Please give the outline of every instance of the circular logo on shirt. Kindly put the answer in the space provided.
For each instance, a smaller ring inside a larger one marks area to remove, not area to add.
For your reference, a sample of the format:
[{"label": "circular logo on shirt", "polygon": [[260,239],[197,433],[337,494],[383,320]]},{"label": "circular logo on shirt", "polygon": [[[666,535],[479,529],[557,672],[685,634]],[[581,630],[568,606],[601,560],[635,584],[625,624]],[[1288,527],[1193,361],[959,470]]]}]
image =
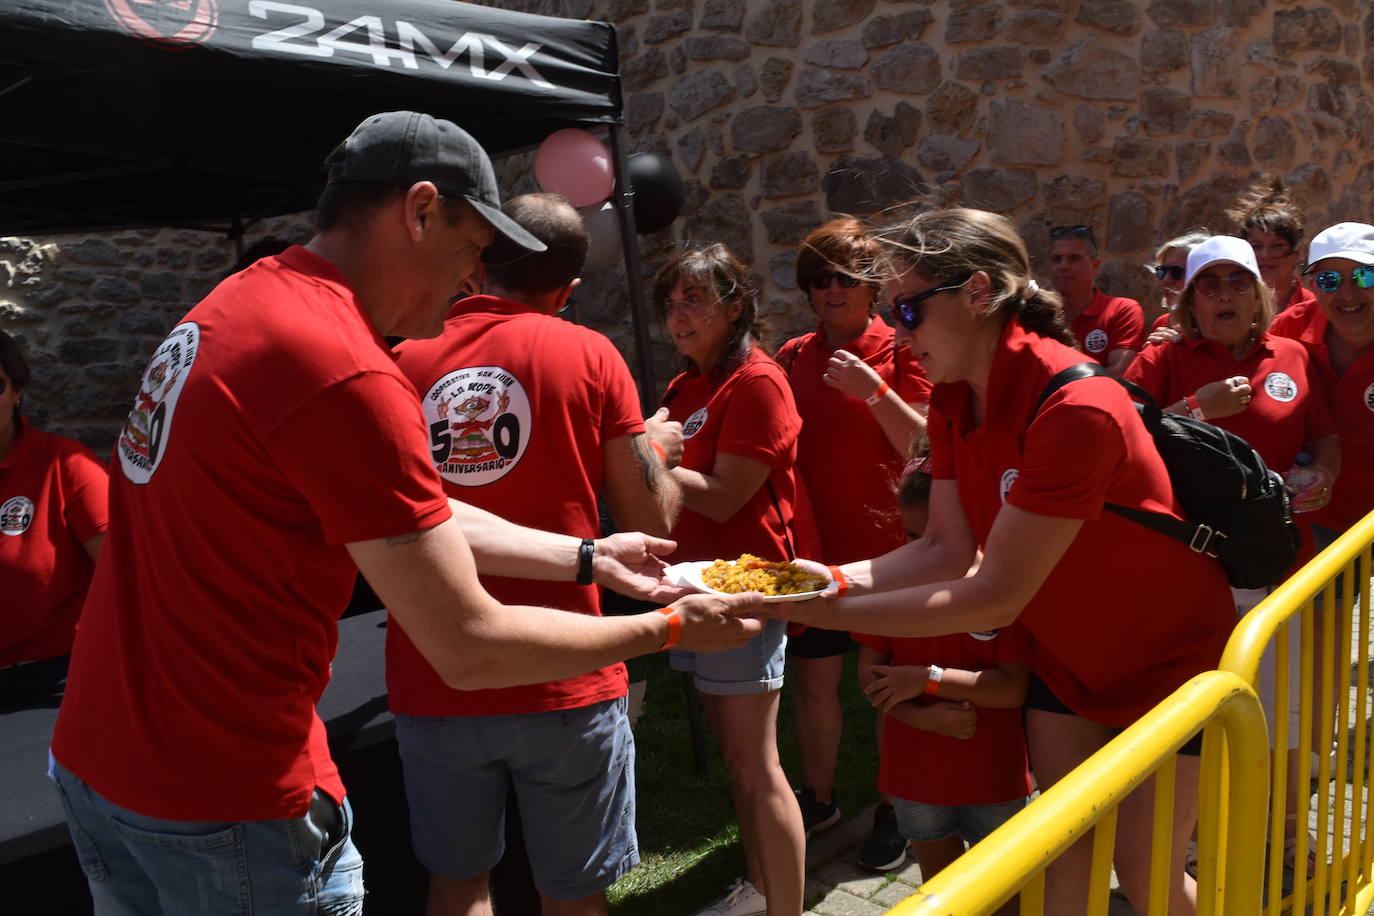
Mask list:
[{"label": "circular logo on shirt", "polygon": [[1265,392],[1275,400],[1286,403],[1294,400],[1298,393],[1298,386],[1292,377],[1282,372],[1272,372],[1265,379],[1263,385]]},{"label": "circular logo on shirt", "polygon": [[690,439],[703,427],[709,416],[707,408],[704,407],[691,414],[683,425],[683,435],[684,439]]},{"label": "circular logo on shirt", "polygon": [[430,436],[431,456],[441,477],[458,486],[481,486],[500,480],[516,466],[525,452],[534,428],[528,394],[522,383],[510,372],[501,367],[488,365],[462,368],[450,372],[435,382],[423,396],[422,405]]},{"label": "circular logo on shirt", "polygon": [[35,508],[33,501],[26,496],[15,496],[4,502],[0,507],[0,535],[15,536],[25,533],[33,519]]},{"label": "circular logo on shirt", "polygon": [[1007,496],[1019,473],[1018,469],[1006,469],[1001,476],[999,489],[1001,501],[1005,504]]},{"label": "circular logo on shirt", "polygon": [[1372,412],[1374,412],[1374,383],[1373,383],[1365,389],[1363,396],[1364,405]]},{"label": "circular logo on shirt", "polygon": [[999,632],[998,628],[989,631],[969,632],[967,635],[978,641],[990,641],[996,638]]},{"label": "circular logo on shirt", "polygon": [[1100,353],[1105,350],[1108,344],[1108,338],[1106,333],[1100,329],[1094,329],[1085,337],[1084,344],[1087,351],[1093,353]]},{"label": "circular logo on shirt", "polygon": [[199,327],[193,322],[185,322],[174,328],[158,347],[149,362],[142,377],[134,405],[119,436],[116,447],[123,473],[131,482],[141,485],[149,482],[165,454],[169,442],[174,414],[180,394],[197,355],[199,347]]}]

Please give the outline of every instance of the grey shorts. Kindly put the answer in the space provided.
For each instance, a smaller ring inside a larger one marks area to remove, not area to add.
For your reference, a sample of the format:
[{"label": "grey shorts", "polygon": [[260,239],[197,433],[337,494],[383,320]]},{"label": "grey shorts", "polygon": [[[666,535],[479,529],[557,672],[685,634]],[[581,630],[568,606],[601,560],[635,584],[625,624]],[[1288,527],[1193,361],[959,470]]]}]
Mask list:
[{"label": "grey shorts", "polygon": [[784,667],[787,641],[785,621],[771,620],[765,626],[763,633],[749,640],[745,645],[729,650],[705,653],[677,650],[670,650],[669,660],[672,670],[693,672],[695,688],[703,693],[717,695],[744,695],[765,693],[781,689],[784,679]]},{"label": "grey shorts", "polygon": [[893,802],[898,828],[902,836],[913,842],[931,842],[958,834],[970,846],[977,843],[1025,807],[1027,799],[1023,798],[1001,804],[954,806],[942,806],[894,798]]},{"label": "grey shorts", "polygon": [[454,880],[468,880],[490,871],[504,855],[504,817],[508,783],[514,785],[535,885],[548,898],[574,900],[602,892],[639,862],[635,824],[634,745],[623,697],[579,708],[530,714],[462,717],[395,716],[416,857],[431,873]]}]

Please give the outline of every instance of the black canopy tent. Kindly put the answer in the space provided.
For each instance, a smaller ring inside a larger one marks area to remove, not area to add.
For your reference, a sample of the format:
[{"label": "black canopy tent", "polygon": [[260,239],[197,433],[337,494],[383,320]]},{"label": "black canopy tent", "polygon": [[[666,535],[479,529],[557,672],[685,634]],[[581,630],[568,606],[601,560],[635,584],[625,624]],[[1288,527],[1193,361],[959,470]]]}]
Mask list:
[{"label": "black canopy tent", "polygon": [[[4,0],[0,13],[0,233],[45,234],[170,225],[222,232],[236,238],[258,218],[310,209],[320,188],[319,165],[330,148],[369,113],[406,107],[460,123],[495,156],[531,148],[558,127],[606,125],[618,176],[628,175],[620,121],[621,100],[615,30],[609,24],[531,15],[447,0],[303,0]],[[652,398],[652,368],[629,189],[616,183],[639,371],[647,400]]]}]

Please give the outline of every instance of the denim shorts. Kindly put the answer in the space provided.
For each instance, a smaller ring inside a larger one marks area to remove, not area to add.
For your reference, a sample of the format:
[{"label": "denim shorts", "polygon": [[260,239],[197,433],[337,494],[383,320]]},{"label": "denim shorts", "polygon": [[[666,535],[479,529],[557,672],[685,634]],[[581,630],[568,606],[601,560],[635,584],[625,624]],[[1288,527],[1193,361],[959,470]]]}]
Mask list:
[{"label": "denim shorts", "polygon": [[223,823],[176,821],[147,817],[111,803],[58,763],[49,768],[65,812],[79,863],[88,881],[96,912],[102,916],[246,916],[253,913],[356,916],[363,913],[363,862],[351,839],[352,813],[346,799],[340,805],[318,789],[305,818]]},{"label": "denim shorts", "polygon": [[955,806],[943,806],[892,798],[899,832],[907,839],[914,842],[930,842],[957,835],[971,846],[980,841],[1026,806],[1028,800],[1024,798],[1001,804]]},{"label": "denim shorts", "polygon": [[737,648],[710,653],[670,650],[669,659],[672,670],[693,672],[696,690],[713,695],[745,695],[765,693],[781,689],[784,679],[784,667],[787,639],[785,621],[771,620],[765,626],[763,633]]},{"label": "denim shorts", "polygon": [[624,697],[577,708],[525,714],[460,717],[395,716],[416,857],[431,873],[454,880],[466,880],[489,872],[503,858],[507,787],[514,786],[535,885],[545,897],[570,901],[600,893],[639,862],[635,824],[634,744]]}]

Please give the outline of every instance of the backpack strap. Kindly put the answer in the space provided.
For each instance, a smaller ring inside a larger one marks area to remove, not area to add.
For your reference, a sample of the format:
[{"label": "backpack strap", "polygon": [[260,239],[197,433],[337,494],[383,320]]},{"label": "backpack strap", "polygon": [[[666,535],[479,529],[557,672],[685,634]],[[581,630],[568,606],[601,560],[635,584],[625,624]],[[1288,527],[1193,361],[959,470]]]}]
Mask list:
[{"label": "backpack strap", "polygon": [[[1118,515],[1186,544],[1195,552],[1204,553],[1215,558],[1224,547],[1227,534],[1205,524],[1179,520],[1170,515],[1105,502],[1103,507]],[[1095,362],[1084,362],[1066,368],[1055,375],[1048,381],[1027,424],[1028,428],[1048,397],[1069,383],[1085,378],[1109,375],[1105,367]],[[1142,411],[1162,412],[1151,395],[1140,387],[1123,379],[1116,379],[1141,406]]]}]

